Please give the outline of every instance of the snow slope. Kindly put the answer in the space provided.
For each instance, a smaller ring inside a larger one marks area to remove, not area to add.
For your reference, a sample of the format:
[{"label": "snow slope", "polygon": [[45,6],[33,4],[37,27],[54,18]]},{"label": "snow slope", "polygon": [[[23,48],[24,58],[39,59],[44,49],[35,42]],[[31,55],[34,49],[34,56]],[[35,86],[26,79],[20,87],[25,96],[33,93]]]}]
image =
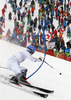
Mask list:
[{"label": "snow slope", "polygon": [[[49,56],[50,55],[47,55],[45,60],[56,69],[56,71],[44,63],[40,70],[33,76],[28,80],[31,84],[45,88],[54,90],[55,91],[54,94],[49,95],[49,97],[45,99],[48,100],[70,100],[71,98],[71,62],[65,61],[61,59]],[[0,99],[3,100],[33,100],[34,97],[34,100],[41,100],[41,99],[43,100],[43,98],[38,97],[28,93],[14,88],[3,84],[1,82],[0,85]],[[9,57],[15,53],[16,53],[24,49],[25,49],[25,48],[12,44],[2,40],[0,40],[0,66],[6,67],[6,64]],[[31,74],[40,66],[41,62],[40,63],[36,63],[32,62],[27,59],[26,60],[26,61],[22,63],[21,62],[21,66],[23,66],[27,68],[28,70],[27,77]],[[6,24],[7,22],[5,29],[4,29],[5,31],[9,29],[7,28],[11,28],[12,31],[13,27],[11,27],[13,23],[11,21],[7,20],[6,20]],[[7,70],[1,69],[0,68],[0,73],[5,74],[3,75],[14,74],[13,72]],[[36,52],[33,56],[38,58],[39,57],[41,56],[44,57],[44,54]],[[1,10],[2,9],[4,4],[5,4],[6,0],[0,0],[1,5],[0,8],[0,12]],[[6,18],[8,17],[8,14],[12,9],[5,11],[7,12],[6,14]],[[7,9],[11,8],[9,4]],[[63,73],[62,74],[60,77],[59,72]]]},{"label": "snow slope", "polygon": [[[48,100],[70,100],[71,98],[71,63],[67,61],[65,61],[61,59],[53,57],[47,55],[45,60],[56,69],[57,70],[55,70],[51,68],[47,65],[44,63],[40,70],[33,76],[28,80],[28,81],[34,85],[42,87],[49,89],[51,89],[55,91],[54,94],[49,95],[49,97],[45,99]],[[21,100],[25,99],[23,100],[33,100],[34,97],[34,100],[41,100],[41,99],[43,100],[43,98],[35,96],[26,92],[24,92],[20,90],[14,88],[3,84],[1,82],[0,85],[0,99],[5,100]],[[0,66],[6,67],[6,63],[9,57],[15,53],[16,53],[26,48],[20,47],[15,45],[2,40],[0,40]],[[21,64],[21,66],[25,66],[28,70],[28,72],[27,76],[28,76],[34,72],[39,66],[41,63],[42,62],[38,63],[36,63],[29,61],[31,60],[26,59],[26,61]],[[14,74],[10,71],[8,71],[4,69],[0,69],[0,73],[5,74],[3,75]],[[44,55],[40,53],[36,52],[33,56],[37,57],[37,58],[41,56],[43,57]],[[61,74],[63,75],[59,75],[59,72],[63,73]]]}]

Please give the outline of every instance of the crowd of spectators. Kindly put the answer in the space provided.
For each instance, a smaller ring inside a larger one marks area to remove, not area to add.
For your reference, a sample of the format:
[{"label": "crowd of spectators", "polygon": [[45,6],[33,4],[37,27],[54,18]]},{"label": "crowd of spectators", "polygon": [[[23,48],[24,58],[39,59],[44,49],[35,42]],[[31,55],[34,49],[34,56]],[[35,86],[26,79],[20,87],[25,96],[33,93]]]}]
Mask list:
[{"label": "crowd of spectators", "polygon": [[[46,53],[54,56],[58,54],[60,55],[61,54],[66,56],[66,57],[70,56],[71,50],[71,18],[71,13],[70,15],[71,7],[71,1],[69,0],[67,1],[69,2],[65,3],[64,0],[20,0],[19,5],[16,3],[19,1],[15,0],[9,0],[8,3],[10,3],[12,8],[12,11],[14,12],[10,12],[8,15],[8,19],[10,20],[14,20],[14,28],[12,32],[11,31],[9,28],[4,38],[6,40],[12,43],[14,43],[18,45],[26,47],[28,44],[29,43],[30,43],[35,46],[36,50],[41,52],[44,53],[44,37],[46,40]],[[4,28],[5,26],[5,17],[4,19],[5,13],[6,8],[7,10],[7,5],[5,4],[3,9],[2,10],[2,18],[0,28],[1,28],[4,23]],[[62,36],[66,35],[69,39],[69,41],[65,42],[64,37]],[[45,38],[43,32],[43,28],[44,26],[45,36]],[[14,13],[14,16],[12,16],[12,13]],[[0,34],[2,34],[1,31]],[[3,30],[2,31],[3,33]]]}]

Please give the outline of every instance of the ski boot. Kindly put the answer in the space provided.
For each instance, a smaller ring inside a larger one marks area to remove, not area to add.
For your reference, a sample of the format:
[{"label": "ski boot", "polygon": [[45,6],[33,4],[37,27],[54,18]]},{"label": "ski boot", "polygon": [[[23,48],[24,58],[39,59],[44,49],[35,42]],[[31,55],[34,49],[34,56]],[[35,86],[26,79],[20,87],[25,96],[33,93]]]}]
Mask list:
[{"label": "ski boot", "polygon": [[24,75],[25,79],[27,74],[27,69],[23,70],[20,72]]},{"label": "ski boot", "polygon": [[27,69],[21,71],[20,80],[19,81],[23,83],[24,81],[24,83],[28,83],[26,80]]},{"label": "ski boot", "polygon": [[19,82],[29,83],[26,81],[26,79],[27,69],[23,70],[22,69],[21,73],[17,74],[19,75],[13,76],[12,77],[10,80],[10,82],[15,84],[19,84]]},{"label": "ski boot", "polygon": [[11,83],[16,84],[18,85],[18,81],[17,76],[12,76],[12,78],[10,80]]}]

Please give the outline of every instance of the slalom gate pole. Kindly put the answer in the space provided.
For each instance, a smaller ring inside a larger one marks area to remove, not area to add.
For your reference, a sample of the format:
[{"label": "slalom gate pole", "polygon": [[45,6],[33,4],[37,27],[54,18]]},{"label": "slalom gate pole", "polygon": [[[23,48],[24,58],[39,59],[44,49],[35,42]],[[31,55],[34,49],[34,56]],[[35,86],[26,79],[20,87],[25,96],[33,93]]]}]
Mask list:
[{"label": "slalom gate pole", "polygon": [[62,73],[61,73],[52,66],[45,61],[44,62],[52,68],[60,74],[58,75],[62,75]]},{"label": "slalom gate pole", "polygon": [[45,30],[43,26],[43,32],[44,42],[44,46],[45,52],[44,53],[44,57],[41,64],[36,71],[31,74],[31,75],[26,78],[26,80],[33,76],[37,71],[38,73],[38,71],[42,66],[44,62],[46,55],[46,43],[45,34]]}]

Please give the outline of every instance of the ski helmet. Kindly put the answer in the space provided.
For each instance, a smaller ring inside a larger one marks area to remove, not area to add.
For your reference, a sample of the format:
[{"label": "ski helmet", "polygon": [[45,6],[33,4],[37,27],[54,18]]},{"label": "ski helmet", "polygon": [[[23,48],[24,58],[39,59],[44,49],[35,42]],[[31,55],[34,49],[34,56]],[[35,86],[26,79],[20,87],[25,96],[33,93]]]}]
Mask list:
[{"label": "ski helmet", "polygon": [[31,45],[27,46],[27,51],[31,54],[33,54],[35,51],[35,47]]}]

